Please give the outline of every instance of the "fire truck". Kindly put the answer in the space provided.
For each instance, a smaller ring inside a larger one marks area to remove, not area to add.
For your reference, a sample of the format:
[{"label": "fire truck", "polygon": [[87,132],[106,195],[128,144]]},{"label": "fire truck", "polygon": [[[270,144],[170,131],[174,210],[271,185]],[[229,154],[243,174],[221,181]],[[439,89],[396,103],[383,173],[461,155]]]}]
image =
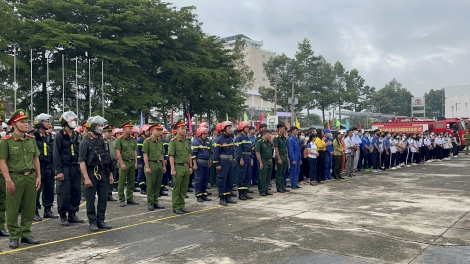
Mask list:
[{"label": "fire truck", "polygon": [[382,131],[386,131],[402,133],[421,133],[427,131],[431,131],[437,134],[444,132],[449,132],[449,134],[453,135],[454,131],[458,131],[459,139],[460,139],[462,148],[465,146],[466,142],[464,138],[465,133],[469,127],[470,123],[470,119],[468,117],[456,118],[447,118],[441,117],[436,120],[428,119],[418,119],[413,117],[411,118],[400,116],[392,118],[390,121],[385,122],[381,122],[377,121],[372,123],[372,130],[378,129]]}]

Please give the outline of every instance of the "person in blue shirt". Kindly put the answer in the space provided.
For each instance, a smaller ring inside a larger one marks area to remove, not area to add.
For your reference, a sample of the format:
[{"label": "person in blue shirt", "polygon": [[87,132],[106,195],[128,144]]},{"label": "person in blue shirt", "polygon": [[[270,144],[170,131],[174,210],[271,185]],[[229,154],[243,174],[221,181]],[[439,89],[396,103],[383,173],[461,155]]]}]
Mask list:
[{"label": "person in blue shirt", "polygon": [[370,132],[368,131],[366,131],[363,138],[362,139],[362,151],[364,159],[364,167],[366,171],[371,171],[372,162],[372,158],[371,149],[372,151],[370,136]]},{"label": "person in blue shirt", "polygon": [[[256,141],[257,139],[255,135],[256,135],[256,131],[254,127],[250,125],[249,130],[248,137],[249,139],[252,143],[253,157],[252,155],[253,163],[253,164],[251,172],[251,181],[252,185],[258,185],[258,163],[256,155],[254,150],[255,148]],[[250,193],[250,191],[248,188],[247,192]]]},{"label": "person in blue shirt", "polygon": [[291,188],[295,189],[302,188],[298,186],[298,179],[300,171],[300,165],[301,160],[300,145],[298,137],[299,129],[295,126],[291,128],[291,135],[287,141],[288,141],[288,153],[290,164],[290,172]]},{"label": "person in blue shirt", "polygon": [[[327,180],[331,180],[331,173],[332,163],[334,148],[332,144],[326,146],[325,157],[325,179]],[[325,137],[325,143],[332,142],[333,142],[332,135],[330,130],[326,129],[325,131],[324,129]]]},{"label": "person in blue shirt", "polygon": [[248,135],[250,125],[247,121],[243,121],[239,123],[237,128],[239,132],[237,136],[234,141],[235,145],[236,165],[238,176],[238,180],[237,185],[238,187],[239,199],[242,200],[252,199],[253,197],[249,196],[247,190],[248,190],[248,186],[251,181],[251,171],[253,163],[252,157],[253,153],[251,140],[249,140]]},{"label": "person in blue shirt", "polygon": [[390,147],[391,147],[390,143],[390,139],[391,135],[390,132],[386,132],[385,135],[383,142],[383,149],[382,158],[384,165],[385,170],[388,170],[390,166],[390,155],[391,151]]},{"label": "person in blue shirt", "polygon": [[373,153],[372,151],[372,156],[373,172],[379,172],[379,155],[381,152],[380,148],[379,147],[380,144],[379,139],[377,135],[378,132],[379,134],[379,130],[375,130],[373,133],[372,143]]}]

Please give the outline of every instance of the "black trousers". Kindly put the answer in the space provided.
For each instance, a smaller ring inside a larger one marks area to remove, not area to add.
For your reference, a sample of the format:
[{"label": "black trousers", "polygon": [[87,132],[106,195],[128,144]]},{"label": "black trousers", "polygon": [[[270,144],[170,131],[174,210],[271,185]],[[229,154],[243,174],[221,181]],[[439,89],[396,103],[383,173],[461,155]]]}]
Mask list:
[{"label": "black trousers", "polygon": [[342,160],[343,156],[341,155],[334,155],[333,158],[334,158],[334,162],[333,175],[334,179],[336,179],[340,177],[341,175],[342,164]]},{"label": "black trousers", "polygon": [[42,196],[42,204],[46,209],[50,209],[53,205],[55,192],[54,194],[54,183],[55,185],[54,170],[52,166],[52,165],[45,164],[41,164],[41,185],[39,191],[37,192],[36,203],[36,207],[38,210],[42,208],[41,207],[40,199]]},{"label": "black trousers", "polygon": [[64,167],[63,170],[64,176],[64,180],[56,180],[56,187],[57,197],[58,213],[63,217],[67,213],[74,213],[78,211],[80,202],[81,194],[81,176],[78,165],[79,164],[69,167]]},{"label": "black trousers", "polygon": [[[101,175],[101,179],[99,181],[94,175],[94,171],[93,167],[87,167],[88,174],[93,186],[85,188],[86,204],[86,211],[88,219],[90,224],[100,224],[104,222],[105,218],[105,214],[107,206],[107,201],[109,181],[109,176],[108,172],[104,169],[99,169],[99,174]],[[95,207],[95,195],[98,199],[97,207]]]}]

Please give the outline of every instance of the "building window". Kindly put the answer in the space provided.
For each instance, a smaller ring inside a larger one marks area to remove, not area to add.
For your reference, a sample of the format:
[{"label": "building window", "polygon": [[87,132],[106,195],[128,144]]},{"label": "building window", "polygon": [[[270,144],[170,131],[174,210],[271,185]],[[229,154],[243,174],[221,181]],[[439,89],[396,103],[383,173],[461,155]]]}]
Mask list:
[{"label": "building window", "polygon": [[263,81],[265,81],[265,78],[263,78]]}]

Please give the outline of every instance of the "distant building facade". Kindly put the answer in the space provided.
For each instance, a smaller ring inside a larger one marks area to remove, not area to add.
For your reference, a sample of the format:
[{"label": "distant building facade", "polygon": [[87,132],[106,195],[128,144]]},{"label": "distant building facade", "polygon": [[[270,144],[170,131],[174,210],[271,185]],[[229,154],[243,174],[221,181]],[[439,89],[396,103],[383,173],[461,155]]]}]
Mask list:
[{"label": "distant building facade", "polygon": [[265,111],[269,111],[274,107],[273,103],[261,99],[258,89],[263,86],[266,87],[271,87],[271,85],[264,70],[263,64],[267,62],[271,58],[276,56],[276,53],[262,48],[263,44],[263,41],[255,41],[244,35],[241,34],[224,38],[222,39],[226,41],[224,44],[224,48],[229,49],[233,49],[237,38],[239,36],[246,42],[243,50],[242,51],[245,57],[244,62],[253,71],[255,80],[252,89],[247,90],[245,104],[249,109]]},{"label": "distant building facade", "polygon": [[444,87],[445,95],[445,117],[449,118],[456,117],[454,118],[466,117],[470,117],[470,85],[461,85],[459,86],[452,86]]}]

